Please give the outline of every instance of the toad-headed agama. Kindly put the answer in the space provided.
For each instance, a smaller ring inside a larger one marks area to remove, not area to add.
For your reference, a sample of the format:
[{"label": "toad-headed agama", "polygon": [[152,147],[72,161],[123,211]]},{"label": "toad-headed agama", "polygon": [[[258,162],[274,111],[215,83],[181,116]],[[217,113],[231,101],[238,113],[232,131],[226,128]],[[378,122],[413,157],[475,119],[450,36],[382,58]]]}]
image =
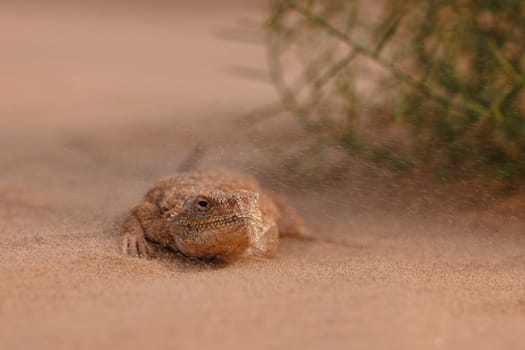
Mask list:
[{"label": "toad-headed agama", "polygon": [[188,171],[178,173],[171,177],[161,180],[148,191],[140,204],[132,209],[121,228],[123,236],[123,249],[126,254],[147,257],[150,250],[148,240],[177,251],[188,257],[211,258],[229,262],[241,257],[256,256],[273,256],[276,252],[281,234],[306,237],[303,221],[292,208],[261,190],[256,180],[249,175],[226,171]]}]

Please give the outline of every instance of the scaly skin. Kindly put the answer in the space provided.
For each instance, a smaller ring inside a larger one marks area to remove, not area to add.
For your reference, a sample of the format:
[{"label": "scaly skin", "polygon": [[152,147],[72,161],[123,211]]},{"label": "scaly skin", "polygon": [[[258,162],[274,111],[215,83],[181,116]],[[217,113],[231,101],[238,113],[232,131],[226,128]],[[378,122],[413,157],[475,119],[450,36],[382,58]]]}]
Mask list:
[{"label": "scaly skin", "polygon": [[[147,239],[178,251],[187,256],[203,258],[215,258],[225,261],[231,261],[244,256],[274,256],[279,242],[279,234],[285,230],[290,234],[302,235],[304,228],[301,219],[292,208],[286,207],[282,202],[275,202],[265,193],[261,191],[255,179],[245,174],[223,171],[192,171],[179,173],[172,177],[161,180],[145,195],[143,202],[131,210],[121,229],[124,238],[123,245],[124,253],[147,258],[149,250]],[[287,217],[281,217],[280,213],[285,213]]]}]

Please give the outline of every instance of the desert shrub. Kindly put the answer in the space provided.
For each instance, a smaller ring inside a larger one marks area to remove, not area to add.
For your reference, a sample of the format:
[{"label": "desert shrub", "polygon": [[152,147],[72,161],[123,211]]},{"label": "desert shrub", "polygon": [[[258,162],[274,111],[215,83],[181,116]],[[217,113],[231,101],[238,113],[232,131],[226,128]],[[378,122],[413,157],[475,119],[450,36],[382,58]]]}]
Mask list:
[{"label": "desert shrub", "polygon": [[273,3],[267,25],[267,43],[271,81],[277,89],[282,104],[314,139],[324,147],[342,149],[348,156],[356,156],[396,169],[428,168],[443,176],[484,172],[512,179],[525,176],[525,101],[524,97],[525,31],[525,3],[519,0],[435,0],[423,1],[407,0],[366,2],[357,0],[290,1],[280,0]]}]

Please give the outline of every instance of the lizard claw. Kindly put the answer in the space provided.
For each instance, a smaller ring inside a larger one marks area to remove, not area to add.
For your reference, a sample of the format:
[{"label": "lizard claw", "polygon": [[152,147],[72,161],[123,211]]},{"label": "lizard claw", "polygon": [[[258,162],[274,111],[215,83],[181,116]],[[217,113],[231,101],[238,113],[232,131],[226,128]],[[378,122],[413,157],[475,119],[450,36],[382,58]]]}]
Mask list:
[{"label": "lizard claw", "polygon": [[144,238],[138,238],[134,235],[125,235],[123,242],[123,254],[143,258],[149,258],[149,248]]}]

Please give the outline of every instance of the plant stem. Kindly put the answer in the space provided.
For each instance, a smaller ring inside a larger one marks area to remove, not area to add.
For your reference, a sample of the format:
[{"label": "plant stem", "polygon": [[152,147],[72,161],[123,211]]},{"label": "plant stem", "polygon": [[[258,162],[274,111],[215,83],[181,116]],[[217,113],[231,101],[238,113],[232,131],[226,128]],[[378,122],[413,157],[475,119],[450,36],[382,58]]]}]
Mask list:
[{"label": "plant stem", "polygon": [[323,18],[316,15],[308,9],[302,8],[292,3],[288,5],[294,10],[326,30],[329,34],[345,43],[357,52],[371,59],[381,66],[389,71],[398,79],[418,89],[427,96],[435,99],[444,104],[449,104],[455,107],[467,110],[476,113],[482,118],[491,114],[490,110],[479,104],[467,100],[457,101],[430,89],[419,81],[399,70],[391,63],[383,59],[373,51],[357,43],[345,34],[334,27]]}]

